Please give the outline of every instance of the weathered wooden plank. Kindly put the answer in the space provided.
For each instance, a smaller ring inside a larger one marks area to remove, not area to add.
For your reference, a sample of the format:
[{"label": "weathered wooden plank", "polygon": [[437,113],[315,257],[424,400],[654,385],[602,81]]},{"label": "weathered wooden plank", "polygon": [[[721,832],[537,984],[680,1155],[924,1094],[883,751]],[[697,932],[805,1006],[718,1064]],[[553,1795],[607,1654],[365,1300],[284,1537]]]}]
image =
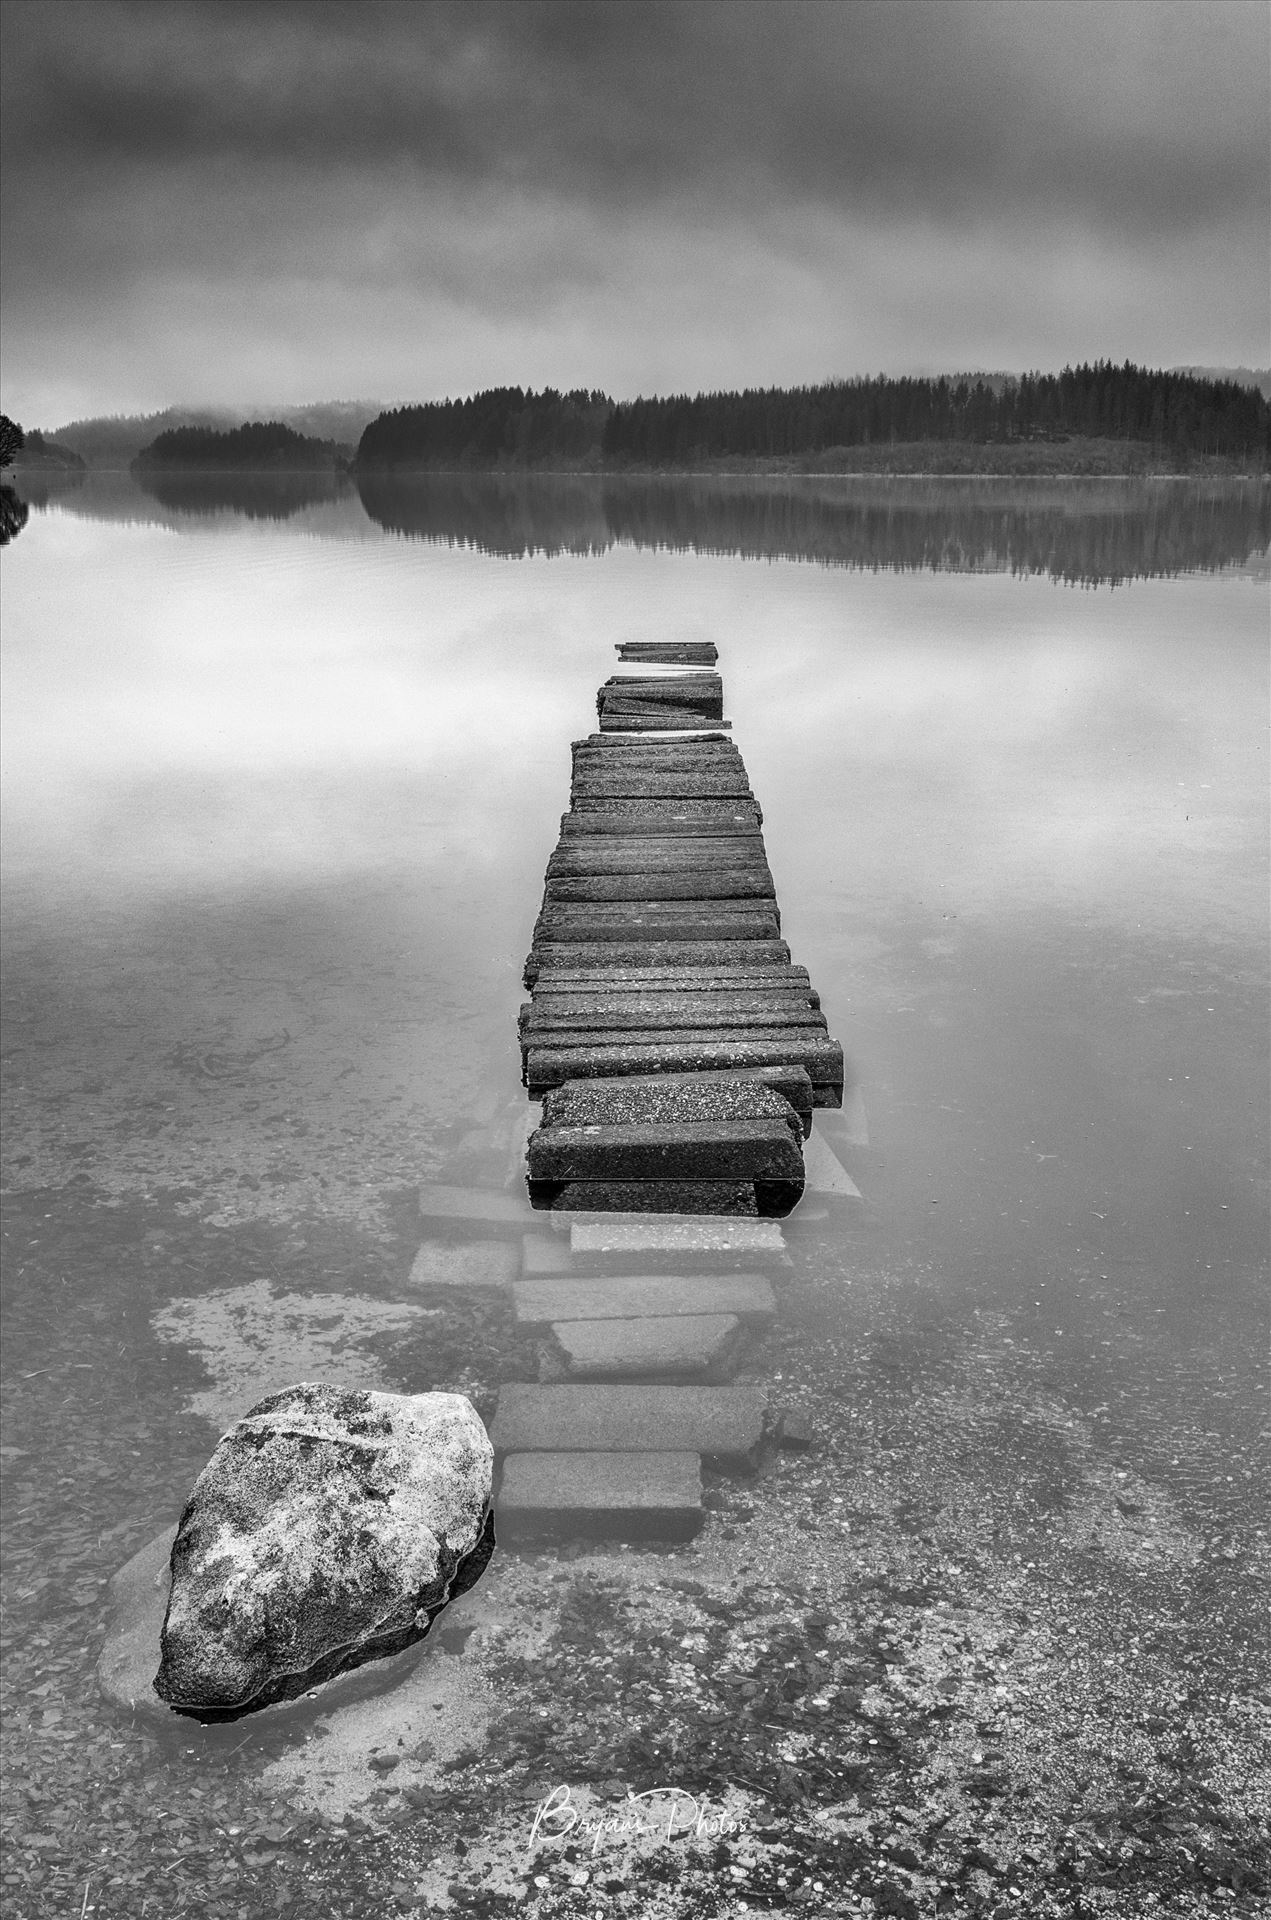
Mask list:
[{"label": "weathered wooden plank", "polygon": [[663,732],[679,730],[699,732],[714,728],[729,729],[732,721],[717,718],[697,711],[683,710],[677,714],[671,709],[607,707],[600,717],[601,731],[632,732],[656,731]]},{"label": "weathered wooden plank", "polygon": [[601,1076],[564,1082],[547,1093],[542,1108],[544,1124],[564,1123],[577,1125],[669,1120],[697,1117],[743,1117],[757,1113],[779,1113],[787,1106],[800,1120],[805,1135],[809,1132],[813,1087],[805,1067],[784,1063],[736,1072],[669,1073],[608,1078]]},{"label": "weathered wooden plank", "polygon": [[544,895],[547,900],[566,902],[585,902],[662,899],[766,898],[775,901],[773,877],[765,865],[704,870],[689,868],[655,872],[630,871],[618,874],[553,874],[549,868]]},{"label": "weathered wooden plank", "polygon": [[614,644],[620,659],[674,661],[682,659],[713,664],[718,658],[718,650],[715,642],[686,640],[664,641],[628,640]]},{"label": "weathered wooden plank", "polygon": [[625,873],[696,871],[729,868],[769,871],[765,846],[760,835],[721,835],[700,837],[675,834],[640,837],[591,836],[559,843],[548,860],[548,878],[572,875],[619,875]]},{"label": "weathered wooden plank", "polygon": [[572,1045],[558,1034],[553,1045],[531,1048],[526,1061],[524,1076],[532,1098],[567,1079],[635,1073],[682,1072],[787,1064],[804,1066],[813,1085],[813,1105],[840,1105],[844,1063],[840,1044],[827,1036],[792,1027],[781,1032],[750,1030],[744,1039],[701,1030],[671,1034],[647,1033],[643,1039],[635,1032],[613,1034],[581,1033]]},{"label": "weathered wooden plank", "polygon": [[528,1141],[527,1168],[530,1181],[735,1179],[804,1181],[800,1133],[783,1115],[741,1118],[633,1123],[553,1124],[537,1129]]},{"label": "weathered wooden plank", "polygon": [[643,837],[717,837],[725,839],[752,838],[762,845],[758,807],[748,805],[731,809],[704,808],[699,804],[686,802],[673,812],[665,811],[655,814],[633,814],[628,811],[572,811],[561,816],[560,831],[561,843],[567,845],[576,840],[607,836],[626,842]]},{"label": "weathered wooden plank", "polygon": [[668,966],[662,967],[600,966],[585,967],[547,966],[540,971],[539,987],[546,992],[746,992],[806,992],[809,1005],[819,1005],[819,994],[811,987],[806,968],[790,965],[755,966],[748,963],[741,966]]},{"label": "weathered wooden plank", "polygon": [[[555,941],[594,944],[629,942],[641,936],[660,943],[748,941],[776,938],[780,935],[779,913],[774,904],[744,913],[725,910],[741,903],[716,900],[683,902],[680,913],[673,910],[678,903],[650,903],[636,902],[594,903],[576,908],[549,902],[541,912],[534,930],[534,945]],[[603,906],[628,907],[633,910],[623,914],[603,912]]]},{"label": "weathered wooden plank", "polygon": [[563,1215],[552,1218],[557,1230],[566,1232],[572,1261],[579,1270],[602,1274],[651,1274],[741,1271],[777,1271],[791,1265],[781,1227],[775,1220],[680,1217],[665,1215],[654,1220],[639,1212],[625,1218],[611,1213],[569,1218]]},{"label": "weathered wooden plank", "polygon": [[528,955],[523,976],[525,987],[532,989],[542,967],[572,967],[625,965],[652,968],[678,964],[691,964],[704,966],[789,964],[791,950],[783,940],[674,941],[645,938],[626,942],[602,942],[555,940],[540,940]]}]

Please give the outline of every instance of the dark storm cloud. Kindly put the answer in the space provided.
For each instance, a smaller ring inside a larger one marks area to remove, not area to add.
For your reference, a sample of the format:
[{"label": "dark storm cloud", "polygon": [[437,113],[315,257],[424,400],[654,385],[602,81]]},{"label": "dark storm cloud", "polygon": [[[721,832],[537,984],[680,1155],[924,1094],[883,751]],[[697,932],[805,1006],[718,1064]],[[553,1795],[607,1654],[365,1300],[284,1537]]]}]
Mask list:
[{"label": "dark storm cloud", "polygon": [[[1056,0],[690,0],[330,1],[9,0],[4,9],[5,266],[10,319],[25,380],[31,354],[84,350],[123,368],[127,329],[163,376],[199,349],[213,307],[234,325],[239,379],[271,366],[321,369],[321,324],[330,332],[326,386],[350,386],[352,328],[361,332],[362,391],[401,387],[401,368],[429,358],[437,380],[569,377],[619,384],[742,378],[764,341],[752,378],[813,377],[883,361],[966,359],[1032,363],[1065,349],[1200,357],[1206,315],[1220,319],[1215,348],[1258,356],[1266,248],[1267,17],[1260,0],[1064,4]],[[1157,347],[1163,298],[1177,304],[1177,348]],[[455,318],[471,323],[469,361],[454,340]],[[940,336],[932,295],[955,329]]]},{"label": "dark storm cloud", "polygon": [[534,0],[529,4],[325,3],[171,4],[21,0],[10,11],[6,120],[16,162],[167,165],[219,158],[363,167],[407,162],[427,177],[538,188],[624,202],[665,194],[751,192],[765,179],[774,194],[976,210],[985,199],[1069,207],[1117,225],[1186,224],[1265,198],[1265,17],[1259,4],[1018,5],[974,1],[696,0]]}]

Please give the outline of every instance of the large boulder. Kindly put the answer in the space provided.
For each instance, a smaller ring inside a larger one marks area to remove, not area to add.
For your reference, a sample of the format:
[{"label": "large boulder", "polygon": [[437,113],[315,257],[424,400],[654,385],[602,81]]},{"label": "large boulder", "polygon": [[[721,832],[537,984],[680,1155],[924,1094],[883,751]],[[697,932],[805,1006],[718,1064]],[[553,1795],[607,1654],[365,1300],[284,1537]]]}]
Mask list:
[{"label": "large boulder", "polygon": [[173,1710],[206,1721],[229,1719],[298,1695],[337,1674],[421,1640],[448,1600],[475,1583],[493,1551],[492,1445],[470,1401],[457,1394],[398,1395],[304,1383],[263,1399],[221,1438],[182,1515],[171,1557],[171,1591],[161,1637],[162,1660],[154,1689]]}]

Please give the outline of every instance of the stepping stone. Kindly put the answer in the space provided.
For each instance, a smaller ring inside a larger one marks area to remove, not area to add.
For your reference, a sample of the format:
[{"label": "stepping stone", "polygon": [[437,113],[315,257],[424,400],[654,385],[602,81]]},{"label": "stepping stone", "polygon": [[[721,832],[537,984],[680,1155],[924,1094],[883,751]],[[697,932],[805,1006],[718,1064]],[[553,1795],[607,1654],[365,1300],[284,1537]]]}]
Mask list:
[{"label": "stepping stone", "polygon": [[[748,1180],[632,1180],[598,1179],[589,1181],[551,1182],[529,1182],[529,1198],[536,1209],[575,1214],[617,1213],[647,1215],[657,1214],[756,1217],[761,1213],[775,1217],[788,1213],[802,1195],[802,1182],[779,1189],[777,1204],[760,1205],[759,1190]],[[765,1198],[777,1190],[770,1185],[764,1187]]]},{"label": "stepping stone", "polygon": [[526,1200],[520,1193],[462,1187],[437,1183],[427,1183],[420,1189],[420,1212],[426,1218],[445,1218],[504,1225],[523,1231],[533,1218]]},{"label": "stepping stone", "polygon": [[528,1279],[537,1276],[557,1276],[574,1273],[574,1264],[571,1254],[556,1235],[547,1233],[526,1233],[522,1239],[521,1273]]},{"label": "stepping stone", "polygon": [[526,1332],[542,1332],[558,1321],[637,1320],[669,1316],[730,1314],[751,1327],[764,1328],[775,1318],[776,1304],[770,1281],[764,1275],[651,1276],[519,1280],[511,1287],[516,1326]]},{"label": "stepping stone", "polygon": [[624,1123],[553,1124],[538,1128],[529,1141],[528,1173],[531,1183],[593,1180],[616,1181],[779,1180],[803,1183],[802,1141],[792,1113],[726,1119]]},{"label": "stepping stone", "polygon": [[518,1250],[512,1242],[481,1240],[454,1244],[426,1241],[421,1245],[409,1274],[411,1287],[432,1288],[497,1290],[505,1292],[511,1288],[520,1270],[521,1262]]},{"label": "stepping stone", "polygon": [[560,902],[646,901],[652,899],[765,899],[775,902],[774,880],[765,863],[712,870],[683,868],[672,871],[628,871],[617,874],[553,874],[549,865],[544,895],[545,901]]},{"label": "stepping stone", "polygon": [[565,1082],[547,1094],[543,1106],[543,1123],[577,1125],[652,1122],[701,1117],[738,1118],[785,1113],[787,1108],[797,1116],[806,1137],[811,1127],[812,1087],[805,1068],[781,1066],[734,1074],[667,1074],[609,1079],[601,1077]]},{"label": "stepping stone", "polygon": [[698,1314],[690,1315],[602,1320],[581,1320],[552,1323],[551,1334],[559,1350],[559,1361],[569,1379],[625,1379],[656,1376],[701,1380],[723,1380],[744,1341],[742,1322],[732,1314]]},{"label": "stepping stone", "polygon": [[822,1136],[814,1132],[804,1146],[805,1192],[844,1199],[861,1199],[861,1192]]},{"label": "stepping stone", "polygon": [[576,1269],[591,1268],[600,1273],[648,1274],[675,1268],[690,1271],[770,1270],[790,1264],[780,1226],[773,1220],[648,1219],[638,1215],[624,1219],[613,1215],[559,1221],[568,1228],[570,1251]]},{"label": "stepping stone", "polygon": [[504,1461],[496,1504],[498,1534],[501,1545],[527,1544],[575,1535],[597,1538],[688,1540],[702,1527],[700,1458],[696,1451],[662,1451],[604,1453],[561,1451],[508,1454]]},{"label": "stepping stone", "polygon": [[561,1451],[596,1452],[689,1452],[748,1464],[762,1441],[767,1391],[763,1384],[736,1381],[723,1387],[683,1385],[535,1385],[512,1383],[501,1387],[491,1437],[496,1454]]},{"label": "stepping stone", "polygon": [[673,942],[649,940],[629,943],[616,942],[546,941],[536,944],[527,959],[523,978],[526,989],[532,989],[541,967],[601,965],[610,966],[664,967],[670,964],[694,964],[704,966],[754,964],[788,965],[790,958],[789,946],[782,940],[720,942],[698,941]]}]

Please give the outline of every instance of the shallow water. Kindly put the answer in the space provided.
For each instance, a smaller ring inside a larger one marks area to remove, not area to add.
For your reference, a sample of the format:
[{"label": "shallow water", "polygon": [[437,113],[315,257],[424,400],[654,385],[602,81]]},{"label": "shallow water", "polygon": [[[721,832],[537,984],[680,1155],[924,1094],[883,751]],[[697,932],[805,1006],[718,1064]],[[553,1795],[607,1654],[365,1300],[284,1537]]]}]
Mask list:
[{"label": "shallow water", "polygon": [[[802,1257],[837,1280],[817,1293],[803,1332],[912,1379],[950,1359],[968,1329],[1098,1425],[1137,1473],[1161,1481],[1198,1535],[1266,1541],[1253,1449],[1266,1424],[1267,490],[1166,483],[879,483],[421,484],[297,499],[149,498],[120,476],[41,501],[5,558],[6,1428],[10,1748],[49,1843],[9,1891],[67,1904],[107,1851],[124,1863],[99,1912],[131,1912],[128,1861],[155,1844],[135,1810],[138,1789],[175,1796],[180,1742],[119,1725],[92,1688],[107,1576],[176,1514],[220,1427],[269,1385],[329,1363],[351,1379],[490,1389],[458,1334],[428,1322],[402,1285],[419,1232],[413,1193],[421,1177],[503,1179],[516,1144],[498,1133],[516,1099],[519,972],[568,785],[568,741],[588,730],[616,640],[715,639],[735,736],[760,799],[787,938],[817,986],[868,1116],[868,1141],[826,1123],[864,1197],[850,1216],[808,1204],[789,1223]],[[70,1782],[97,1795],[89,1832],[63,1830]],[[215,1885],[189,1882],[181,1911],[219,1912]],[[181,1798],[190,1854],[201,1846],[196,1803]]]}]

